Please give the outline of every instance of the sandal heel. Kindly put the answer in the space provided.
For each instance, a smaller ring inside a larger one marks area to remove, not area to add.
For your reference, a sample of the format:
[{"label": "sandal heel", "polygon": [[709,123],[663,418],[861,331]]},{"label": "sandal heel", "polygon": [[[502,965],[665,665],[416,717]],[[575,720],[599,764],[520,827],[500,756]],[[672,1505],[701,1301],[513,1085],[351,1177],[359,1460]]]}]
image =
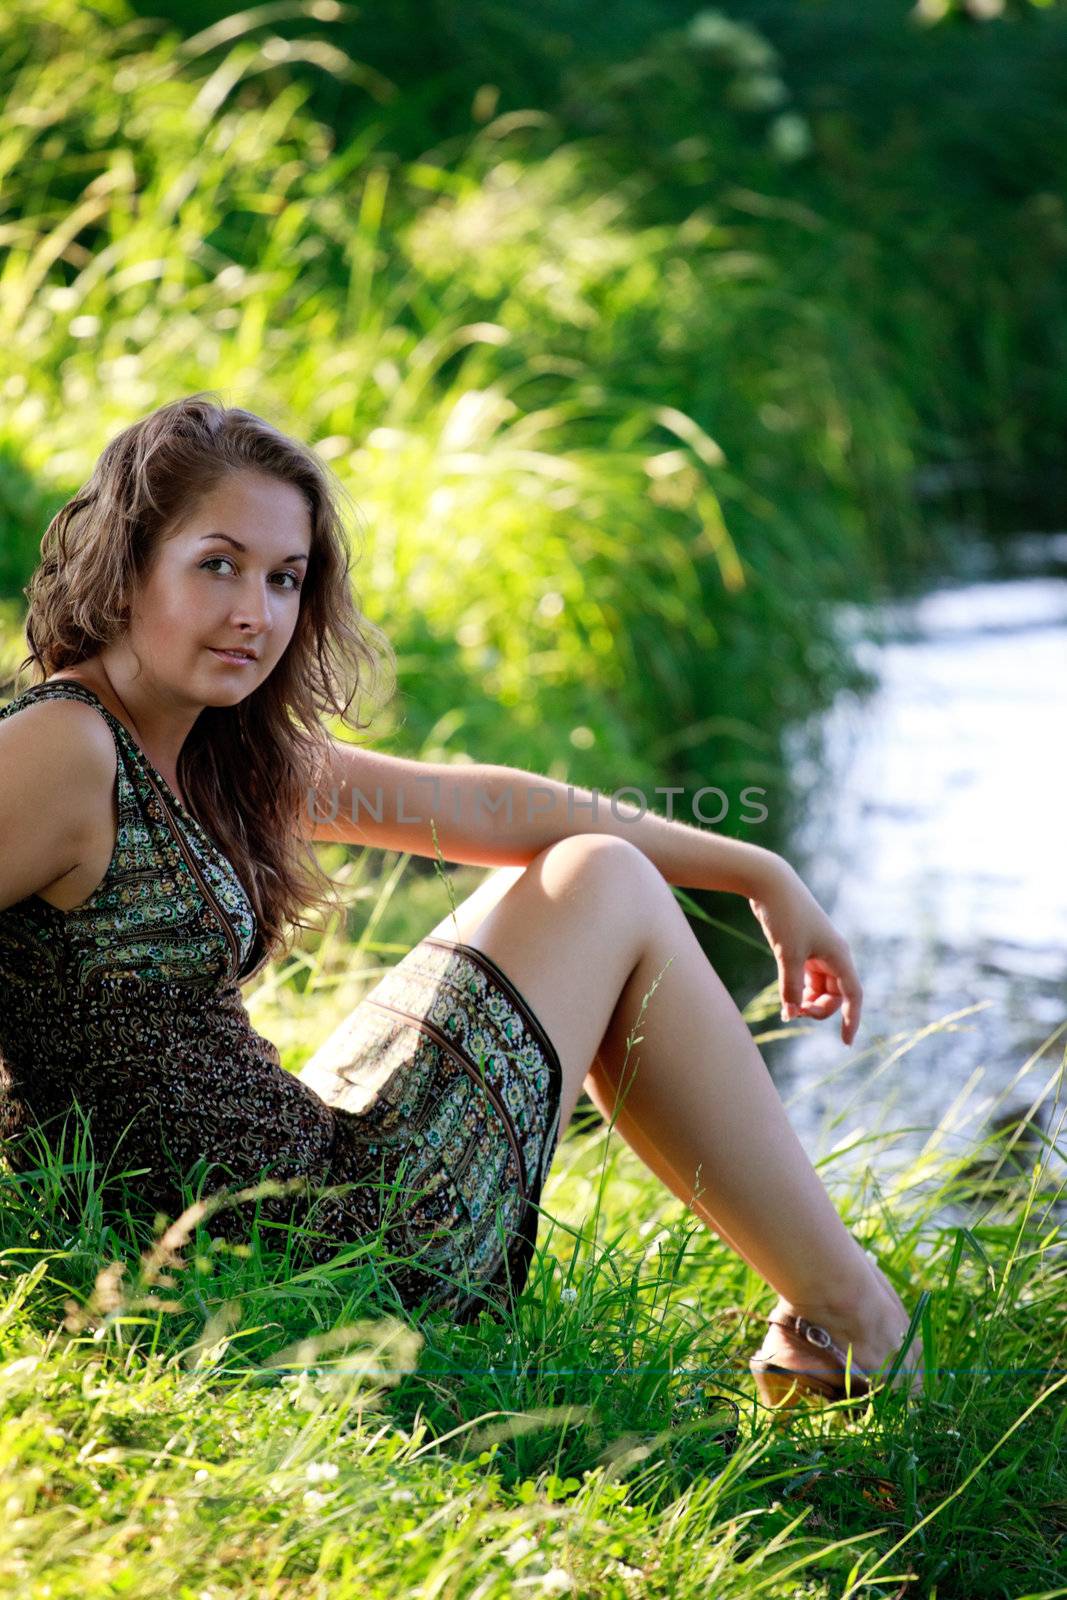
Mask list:
[{"label": "sandal heel", "polygon": [[769,1407],[778,1411],[798,1408],[812,1401],[832,1402],[843,1410],[866,1401],[871,1392],[871,1380],[854,1362],[849,1375],[849,1388],[847,1392],[844,1375],[848,1358],[825,1329],[800,1316],[772,1316],[767,1321],[784,1329],[791,1340],[802,1350],[806,1344],[827,1351],[840,1363],[841,1378],[795,1370],[754,1356],[748,1362],[760,1399]]}]

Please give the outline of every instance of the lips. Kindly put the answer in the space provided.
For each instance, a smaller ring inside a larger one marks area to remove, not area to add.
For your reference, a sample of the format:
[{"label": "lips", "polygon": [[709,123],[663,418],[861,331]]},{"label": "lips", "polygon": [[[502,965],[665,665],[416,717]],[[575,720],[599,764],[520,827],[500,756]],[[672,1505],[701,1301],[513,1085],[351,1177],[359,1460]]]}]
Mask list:
[{"label": "lips", "polygon": [[240,656],[242,659],[253,660],[257,659],[255,652],[243,648],[229,647],[209,647],[216,653],[227,655]]}]

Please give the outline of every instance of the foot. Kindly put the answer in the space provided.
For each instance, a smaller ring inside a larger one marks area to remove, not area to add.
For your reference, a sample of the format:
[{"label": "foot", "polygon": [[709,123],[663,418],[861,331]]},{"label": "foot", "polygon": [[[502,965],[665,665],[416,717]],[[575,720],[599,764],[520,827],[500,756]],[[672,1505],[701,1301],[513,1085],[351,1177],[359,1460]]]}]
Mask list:
[{"label": "foot", "polygon": [[[851,1343],[853,1371],[875,1383],[888,1372],[907,1332],[910,1319],[898,1295],[874,1264],[871,1291],[863,1304],[853,1303],[846,1307],[809,1302],[802,1304],[778,1297],[772,1315],[801,1315],[826,1330],[841,1349],[847,1352]],[[756,1357],[801,1375],[808,1373],[841,1381],[844,1367],[832,1353],[771,1322]],[[921,1392],[921,1379],[915,1371],[921,1358],[913,1343],[894,1382],[894,1389],[908,1387],[912,1396]]]}]

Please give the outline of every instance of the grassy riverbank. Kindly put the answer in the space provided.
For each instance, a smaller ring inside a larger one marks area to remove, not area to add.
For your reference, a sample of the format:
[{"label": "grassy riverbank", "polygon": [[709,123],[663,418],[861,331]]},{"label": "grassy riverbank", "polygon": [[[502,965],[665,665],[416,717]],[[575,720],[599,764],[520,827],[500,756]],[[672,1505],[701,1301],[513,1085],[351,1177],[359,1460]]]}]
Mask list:
[{"label": "grassy riverbank", "polygon": [[[168,1241],[101,1228],[87,1169],[83,1223],[72,1233],[55,1218],[48,1162],[36,1178],[0,1174],[0,1401],[5,1445],[0,1470],[0,1568],[19,1597],[275,1597],[510,1596],[514,1595],[820,1598],[1061,1596],[1067,1490],[1062,1461],[1067,1352],[1061,1218],[1047,1145],[1014,1164],[1004,1148],[932,1130],[923,1150],[876,1183],[866,1164],[893,1136],[875,1126],[820,1160],[820,1170],[848,1224],[879,1260],[908,1303],[928,1374],[921,1399],[881,1395],[847,1422],[826,1409],[776,1424],[757,1403],[745,1363],[771,1299],[762,1281],[667,1194],[610,1130],[571,1126],[552,1170],[530,1284],[513,1318],[457,1330],[442,1316],[418,1323],[396,1313],[360,1243],[323,1269],[303,1265],[298,1244],[259,1234],[247,1248],[214,1240],[209,1219],[191,1212]],[[376,966],[383,951],[323,946],[297,988],[268,981],[249,1001],[254,1018],[297,1068],[353,998],[352,971]],[[771,999],[757,996],[747,1018],[764,1039]],[[378,927],[385,950],[410,938],[385,915]],[[1056,1040],[1045,1055],[1055,1079]]]}]

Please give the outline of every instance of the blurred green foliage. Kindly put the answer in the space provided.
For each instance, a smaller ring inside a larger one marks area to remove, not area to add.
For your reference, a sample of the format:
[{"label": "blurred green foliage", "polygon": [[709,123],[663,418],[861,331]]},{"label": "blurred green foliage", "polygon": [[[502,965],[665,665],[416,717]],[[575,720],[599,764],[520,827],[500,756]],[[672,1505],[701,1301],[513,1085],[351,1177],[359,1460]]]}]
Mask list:
[{"label": "blurred green foliage", "polygon": [[592,786],[763,783],[778,807],[777,730],[855,677],[826,601],[869,597],[946,558],[946,518],[921,498],[941,470],[954,518],[1005,471],[1055,487],[1066,401],[1063,344],[1063,15],[922,17],[897,5],[744,3],[720,11],[667,0],[602,6],[397,3],[361,12],[330,0],[284,1],[237,14],[220,4],[151,5],[144,19],[124,0],[14,0],[0,21],[0,159],[5,207],[0,217],[0,587],[13,597],[29,577],[43,528],[117,428],[178,393],[211,388],[316,444],[361,508],[356,588],[398,647],[401,689],[381,741],[427,757],[499,760]]}]

